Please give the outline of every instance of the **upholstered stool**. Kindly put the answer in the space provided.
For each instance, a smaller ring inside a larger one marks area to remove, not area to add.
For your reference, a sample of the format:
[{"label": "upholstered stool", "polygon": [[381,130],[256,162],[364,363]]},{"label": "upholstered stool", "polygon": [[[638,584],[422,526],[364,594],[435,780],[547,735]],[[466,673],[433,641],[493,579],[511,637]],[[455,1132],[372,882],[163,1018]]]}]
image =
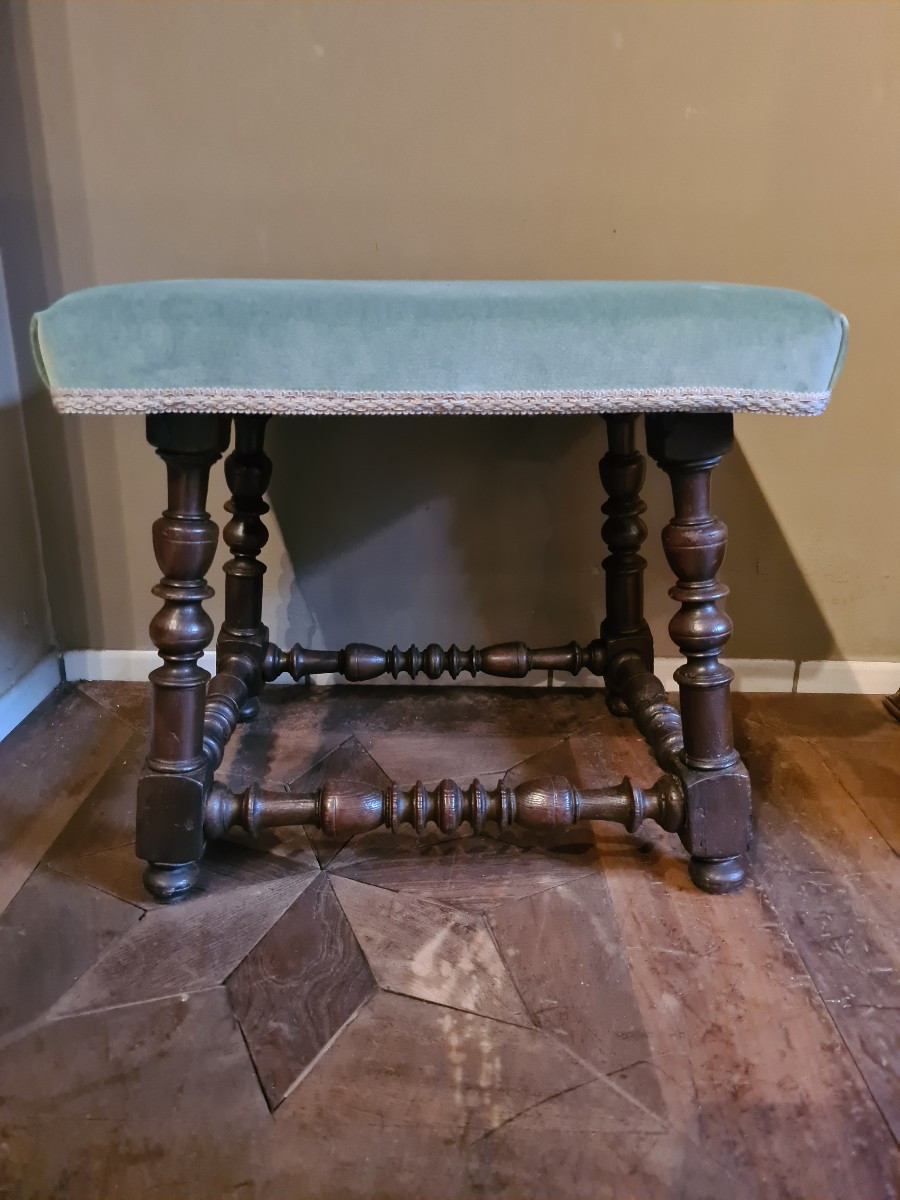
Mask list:
[{"label": "upholstered stool", "polygon": [[[708,892],[732,891],[744,878],[750,814],[750,780],[733,744],[729,689],[732,673],[719,657],[732,631],[716,576],[726,549],[726,528],[710,511],[711,471],[732,445],[734,411],[814,415],[824,410],[846,349],[846,320],[821,302],[801,293],[752,287],[681,283],[502,282],[175,281],[94,288],[67,296],[33,319],[33,352],[58,409],[64,413],[147,414],[147,435],[168,470],[168,506],[153,527],[153,545],[163,577],[153,592],[164,602],[149,628],[163,664],[152,672],[151,748],[138,790],[137,853],[148,862],[146,885],[157,898],[172,898],[192,887],[206,841],[239,826],[253,834],[270,825],[304,822],[338,837],[404,823],[451,832],[466,821],[476,832],[487,822],[554,829],[582,820],[615,820],[634,830],[648,817],[680,836],[691,855],[690,877]],[[603,459],[606,614],[596,639],[541,650],[514,641],[481,649],[390,649],[355,643],[337,651],[273,646],[261,618],[265,499],[271,465],[263,449],[266,424],[272,415],[409,414],[603,414],[609,447]],[[332,781],[308,796],[267,792],[255,786],[235,795],[213,779],[237,722],[254,718],[264,684],[287,672],[299,681],[326,671],[359,682],[384,674],[521,677],[536,668],[602,675],[613,711],[631,714],[664,772],[651,788],[578,789],[559,776],[488,791],[477,782],[381,791],[349,781]],[[675,512],[662,537],[676,581],[670,593],[679,606],[669,630],[686,661],[676,672],[681,712],[670,705],[653,669],[653,644],[643,613],[643,460],[636,441],[637,416],[645,412],[648,451],[670,477]],[[229,445],[233,425],[234,446],[224,465],[230,491],[224,623],[217,638],[217,674],[211,679],[198,662],[215,631],[203,607],[219,531],[205,509],[209,470]]]}]

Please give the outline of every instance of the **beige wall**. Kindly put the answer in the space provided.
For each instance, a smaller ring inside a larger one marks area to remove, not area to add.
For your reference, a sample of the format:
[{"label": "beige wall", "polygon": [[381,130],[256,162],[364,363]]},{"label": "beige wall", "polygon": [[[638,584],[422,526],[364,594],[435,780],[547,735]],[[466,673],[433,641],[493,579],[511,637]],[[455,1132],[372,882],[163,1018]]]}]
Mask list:
[{"label": "beige wall", "polygon": [[[34,227],[34,267],[46,296],[100,282],[174,276],[701,278],[781,285],[812,291],[849,314],[849,362],[830,411],[820,420],[741,417],[738,449],[717,480],[717,505],[734,535],[727,563],[736,656],[899,658],[900,647],[900,3],[573,2],[146,0],[37,0],[14,7],[22,133],[29,164],[18,184]],[[599,622],[600,497],[595,464],[603,446],[602,422],[581,419],[468,421],[423,418],[397,422],[329,420],[274,424],[271,449],[282,480],[274,491],[267,615],[279,640],[307,641],[591,637]],[[36,396],[27,412],[57,628],[64,646],[145,647],[154,570],[148,528],[162,503],[162,470],[144,445],[140,420],[57,419]],[[651,480],[650,616],[665,648],[667,574],[657,542],[665,489]]]}]

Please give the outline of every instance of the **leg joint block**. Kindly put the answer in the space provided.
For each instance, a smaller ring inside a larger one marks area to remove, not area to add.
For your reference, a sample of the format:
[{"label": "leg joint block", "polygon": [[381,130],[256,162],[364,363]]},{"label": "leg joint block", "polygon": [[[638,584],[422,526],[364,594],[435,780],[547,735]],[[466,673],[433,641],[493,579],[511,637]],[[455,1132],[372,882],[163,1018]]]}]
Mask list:
[{"label": "leg joint block", "polygon": [[137,793],[137,827],[136,854],[151,863],[184,863],[199,860],[204,850],[203,822],[205,801],[209,786],[209,778],[205,767],[184,773],[167,774],[146,769],[139,778]]},{"label": "leg joint block", "polygon": [[739,759],[734,765],[717,771],[699,771],[683,765],[679,772],[686,803],[686,821],[680,835],[685,846],[694,857],[720,859],[743,854],[748,847],[750,826],[751,792],[749,772]]}]

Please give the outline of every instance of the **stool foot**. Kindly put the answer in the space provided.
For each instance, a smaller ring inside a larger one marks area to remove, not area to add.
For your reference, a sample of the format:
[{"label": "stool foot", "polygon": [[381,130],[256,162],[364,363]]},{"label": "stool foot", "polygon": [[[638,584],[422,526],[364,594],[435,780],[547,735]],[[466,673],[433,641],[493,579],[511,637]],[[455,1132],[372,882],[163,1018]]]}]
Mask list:
[{"label": "stool foot", "polygon": [[689,863],[689,874],[691,879],[698,888],[712,894],[724,894],[738,890],[743,884],[746,878],[746,864],[744,855],[736,855],[731,857],[719,859],[711,859],[692,857]]},{"label": "stool foot", "polygon": [[608,691],[606,693],[606,704],[609,711],[612,715],[623,717],[627,717],[631,715],[631,710],[627,702],[621,695]]},{"label": "stool foot", "polygon": [[181,864],[149,863],[143,875],[145,887],[156,899],[164,902],[176,900],[187,894],[195,884],[199,874],[199,866],[195,861]]},{"label": "stool foot", "polygon": [[252,722],[259,713],[261,705],[258,697],[250,697],[239,710],[239,720],[241,724]]}]

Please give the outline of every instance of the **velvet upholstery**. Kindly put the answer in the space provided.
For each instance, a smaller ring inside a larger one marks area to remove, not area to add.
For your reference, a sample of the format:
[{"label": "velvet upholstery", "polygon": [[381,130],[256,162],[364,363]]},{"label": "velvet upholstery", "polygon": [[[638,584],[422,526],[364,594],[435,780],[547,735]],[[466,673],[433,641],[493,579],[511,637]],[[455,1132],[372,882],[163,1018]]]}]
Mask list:
[{"label": "velvet upholstery", "polygon": [[36,361],[59,409],[90,412],[214,411],[300,412],[586,412],[652,410],[818,412],[824,407],[844,356],[847,320],[815,298],[799,292],[750,286],[673,282],[601,282],[182,280],[102,286],[70,294],[34,317],[32,333]]}]

